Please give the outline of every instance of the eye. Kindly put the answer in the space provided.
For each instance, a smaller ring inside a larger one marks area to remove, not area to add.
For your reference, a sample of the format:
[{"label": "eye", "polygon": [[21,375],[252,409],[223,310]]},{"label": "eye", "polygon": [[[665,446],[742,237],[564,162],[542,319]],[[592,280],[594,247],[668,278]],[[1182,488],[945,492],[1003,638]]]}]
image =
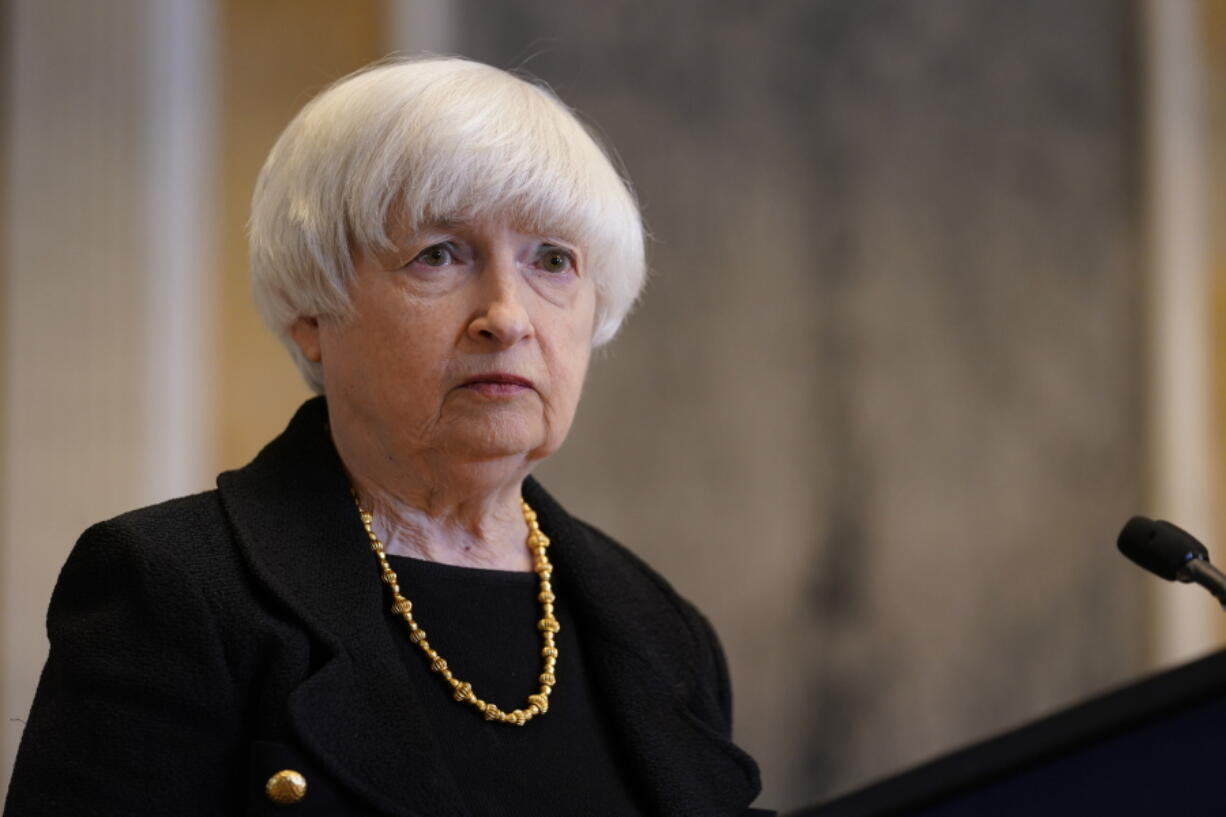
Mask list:
[{"label": "eye", "polygon": [[542,249],[538,263],[541,268],[548,272],[555,273],[563,273],[571,270],[574,265],[574,258],[570,252],[555,246],[547,246]]},{"label": "eye", "polygon": [[426,266],[433,267],[441,267],[453,262],[454,256],[451,248],[444,244],[437,244],[426,248],[413,259],[413,262],[418,262]]}]

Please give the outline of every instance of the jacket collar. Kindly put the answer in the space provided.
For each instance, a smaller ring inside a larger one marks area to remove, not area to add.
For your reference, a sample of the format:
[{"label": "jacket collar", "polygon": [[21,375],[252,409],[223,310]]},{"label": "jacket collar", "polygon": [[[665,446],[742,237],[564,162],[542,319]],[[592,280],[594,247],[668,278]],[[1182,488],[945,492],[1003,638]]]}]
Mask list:
[{"label": "jacket collar", "polygon": [[[386,606],[385,592],[351,498],[349,481],[328,432],[326,402],[318,397],[302,406],[286,430],[245,467],[219,476],[219,492],[250,570],[303,624],[324,650],[319,666],[291,695],[287,714],[297,737],[323,767],[374,807],[390,815],[414,815],[405,803],[427,803],[430,817],[467,814],[387,628],[378,624]],[[523,490],[551,538],[556,587],[566,589],[590,644],[590,661],[641,780],[661,814],[706,816],[737,813],[756,790],[756,770],[740,750],[701,722],[686,708],[699,658],[698,645],[677,610],[675,597],[644,576],[644,567],[618,547],[572,518],[531,478]],[[712,777],[724,786],[712,803]]]}]

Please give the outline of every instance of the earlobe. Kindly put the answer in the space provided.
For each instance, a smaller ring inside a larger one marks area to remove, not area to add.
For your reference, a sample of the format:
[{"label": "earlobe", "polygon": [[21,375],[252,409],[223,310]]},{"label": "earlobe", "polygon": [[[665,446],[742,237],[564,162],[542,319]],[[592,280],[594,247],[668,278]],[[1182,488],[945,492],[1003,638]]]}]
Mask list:
[{"label": "earlobe", "polygon": [[300,317],[290,326],[289,334],[299,348],[305,358],[311,362],[318,363],[322,360],[319,323],[317,317]]}]

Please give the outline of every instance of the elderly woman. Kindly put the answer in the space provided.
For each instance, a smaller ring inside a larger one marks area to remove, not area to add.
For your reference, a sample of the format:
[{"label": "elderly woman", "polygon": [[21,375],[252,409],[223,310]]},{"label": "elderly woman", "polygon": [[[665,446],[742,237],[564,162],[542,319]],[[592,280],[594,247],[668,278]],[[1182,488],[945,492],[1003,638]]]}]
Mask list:
[{"label": "elderly woman", "polygon": [[563,443],[576,410],[592,348],[612,339],[644,282],[643,233],[633,197],[600,148],[563,104],[542,88],[478,63],[453,58],[381,63],[342,80],[308,104],[280,137],[259,178],[250,224],[255,298],[268,325],[282,338],[317,397],[247,467],[220,475],[216,490],[127,514],[86,531],[63,570],[48,614],[51,650],[15,767],[6,813],[15,817],[51,814],[695,815],[745,815],[759,788],[754,762],[730,742],[729,681],[718,642],[705,619],[627,549],[564,511],[528,474]]}]

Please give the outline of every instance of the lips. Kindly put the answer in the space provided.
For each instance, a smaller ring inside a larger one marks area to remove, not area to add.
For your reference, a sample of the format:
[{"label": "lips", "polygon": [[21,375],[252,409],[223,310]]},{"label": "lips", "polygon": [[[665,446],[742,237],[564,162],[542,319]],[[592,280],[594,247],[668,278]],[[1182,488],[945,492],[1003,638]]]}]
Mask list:
[{"label": "lips", "polygon": [[528,388],[534,388],[533,382],[526,378],[512,374],[495,372],[476,375],[465,380],[462,385],[466,386],[483,383],[505,384],[522,386]]},{"label": "lips", "polygon": [[469,378],[462,382],[461,387],[472,390],[487,396],[499,396],[512,395],[535,388],[531,380],[514,374],[497,372],[479,374]]}]

